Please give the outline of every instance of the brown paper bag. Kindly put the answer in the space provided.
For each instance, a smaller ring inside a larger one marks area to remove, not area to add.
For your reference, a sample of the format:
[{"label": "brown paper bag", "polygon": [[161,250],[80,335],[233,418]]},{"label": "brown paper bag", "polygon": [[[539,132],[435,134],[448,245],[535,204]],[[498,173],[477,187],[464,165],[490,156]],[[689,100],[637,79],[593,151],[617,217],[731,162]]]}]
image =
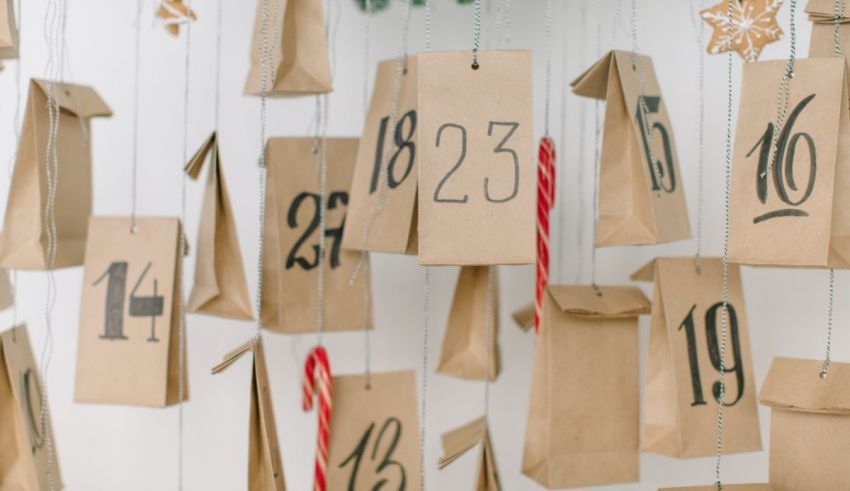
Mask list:
[{"label": "brown paper bag", "polygon": [[495,459],[485,418],[482,417],[442,435],[443,456],[437,465],[441,469],[448,465],[477,445],[481,444],[478,472],[475,489],[477,491],[500,491],[501,488],[498,471],[495,464]]},{"label": "brown paper bag", "polygon": [[[48,453],[41,423],[41,381],[31,347],[26,326],[20,325],[0,334],[0,489],[13,491],[47,491],[51,479],[56,489],[62,488],[60,471],[55,454],[50,469],[50,481],[48,477]],[[54,442],[51,422],[48,416],[46,423],[46,430]]]},{"label": "brown paper bag", "polygon": [[772,408],[771,421],[769,479],[774,491],[833,491],[846,490],[850,479],[850,466],[847,459],[850,454],[850,364],[832,362],[827,379],[820,378],[822,361],[785,358],[775,358],[772,364],[760,393],[760,402]]},{"label": "brown paper bag", "polygon": [[638,315],[649,313],[650,303],[639,289],[631,287],[600,287],[565,285],[550,285],[544,298],[543,316],[535,349],[530,402],[526,431],[522,472],[548,489],[567,488],[634,482],[639,479],[639,454],[638,447],[639,413]]},{"label": "brown paper bag", "polygon": [[[418,186],[417,155],[417,128],[416,93],[417,65],[415,56],[409,56],[405,62],[398,60],[385,60],[378,64],[373,92],[357,154],[346,228],[343,238],[343,247],[347,249],[413,254],[417,253],[417,190]],[[393,118],[392,110],[396,84],[399,88],[396,114]]]},{"label": "brown paper bag", "polygon": [[[716,449],[716,426],[722,315],[722,264],[720,258],[702,258],[699,273],[692,258],[657,258],[632,275],[633,280],[654,281],[654,289],[644,399],[642,450],[679,458],[714,457]],[[724,420],[724,454],[761,450],[761,444],[758,413],[747,319],[739,269],[738,265],[729,265],[728,344],[725,361],[726,385]]]},{"label": "brown paper bag", "polygon": [[447,265],[529,264],[535,261],[536,163],[534,141],[532,87],[532,57],[530,51],[485,51],[478,54],[480,68],[472,69],[472,53],[464,52],[431,52],[418,55],[419,177],[419,260],[424,265]]},{"label": "brown paper bag", "polygon": [[464,379],[484,380],[488,378],[493,381],[499,376],[500,362],[498,339],[498,289],[497,270],[488,266],[463,266],[460,270],[443,342],[440,361],[436,372]]},{"label": "brown paper bag", "polygon": [[210,163],[201,214],[198,236],[198,250],[194,285],[187,304],[187,311],[226,317],[250,320],[253,316],[237,233],[235,221],[221,164],[216,133],[213,133],[204,143],[185,167],[185,172],[193,179],[197,180],[204,163],[209,155]]},{"label": "brown paper bag", "polygon": [[359,489],[420,489],[420,455],[419,428],[415,384],[415,374],[412,370],[398,372],[372,373],[369,379],[364,375],[343,375],[333,377],[333,411],[331,419],[329,453],[326,478],[329,490]]},{"label": "brown paper bag", "polygon": [[527,331],[533,327],[535,307],[533,303],[513,311],[512,317],[517,324],[523,331]]},{"label": "brown paper bag", "polygon": [[[47,175],[45,151],[49,130],[47,99],[50,81],[32,80],[6,209],[4,227],[0,240],[0,266],[8,268],[42,270],[47,268],[46,259],[49,225],[44,221],[43,212],[47,204]],[[59,159],[59,168],[54,206],[57,248],[53,268],[61,268],[82,264],[85,250],[87,221],[91,211],[91,135],[89,118],[99,116],[111,116],[111,111],[95,91],[89,87],[55,82],[54,92],[60,108],[57,148]]]},{"label": "brown paper bag", "polygon": [[14,9],[14,0],[0,0],[0,59],[12,59],[18,57],[18,31]]},{"label": "brown paper bag", "polygon": [[733,161],[729,248],[730,261],[746,264],[784,266],[850,268],[850,194],[843,192],[850,184],[850,121],[848,117],[847,80],[844,60],[837,58],[797,59],[790,85],[786,120],[774,145],[771,136],[777,115],[777,96],[786,66],[785,60],[744,64],[741,98]]},{"label": "brown paper bag", "polygon": [[607,100],[604,131],[599,169],[599,212],[596,236],[596,246],[638,245],[663,243],[690,238],[690,229],[677,151],[668,112],[657,81],[652,61],[649,57],[621,51],[611,51],[570,84],[574,93],[581,96]]},{"label": "brown paper bag", "polygon": [[[812,23],[812,30],[809,57],[835,57],[834,20],[834,0],[809,0],[805,9],[809,19]],[[845,2],[839,28],[839,42],[841,53],[845,55],[850,47],[850,5]]]},{"label": "brown paper bag", "polygon": [[15,301],[14,294],[14,288],[9,279],[8,271],[4,270],[0,270],[0,310],[13,306]]},{"label": "brown paper bag", "polygon": [[[78,346],[75,401],[86,403],[104,403],[162,407],[179,402],[180,269],[177,265],[180,231],[179,219],[173,218],[136,218],[136,231],[131,231],[130,219],[123,217],[91,217],[89,224],[89,242],[87,243]],[[188,400],[188,377],[183,372],[184,400]]]},{"label": "brown paper bag", "polygon": [[[768,484],[723,484],[722,487],[724,491],[772,491],[773,488]],[[712,485],[700,486],[692,486],[669,488],[659,488],[659,491],[717,491],[717,484]]]},{"label": "brown paper bag", "polygon": [[[320,191],[318,154],[314,152],[315,138],[272,138],[267,143],[266,233],[264,243],[266,261],[264,265],[263,325],[271,330],[287,333],[313,332],[317,326],[318,301],[319,207]],[[328,138],[326,142],[327,160],[325,258],[324,262],[325,330],[336,331],[371,328],[370,272],[367,263],[362,267],[354,284],[350,286],[350,279],[360,259],[360,253],[342,250],[340,242],[347,224],[346,211],[358,139],[352,138]]]},{"label": "brown paper bag", "polygon": [[[245,94],[257,95],[262,92],[262,78],[264,68],[270,71],[266,89],[269,96],[293,96],[328,93],[332,90],[332,84],[325,25],[325,16],[322,2],[313,0],[258,0],[251,49],[251,63],[245,86]],[[264,29],[267,33],[269,54],[271,60],[270,67],[264,67]],[[269,2],[268,25],[264,28],[263,2]]]}]

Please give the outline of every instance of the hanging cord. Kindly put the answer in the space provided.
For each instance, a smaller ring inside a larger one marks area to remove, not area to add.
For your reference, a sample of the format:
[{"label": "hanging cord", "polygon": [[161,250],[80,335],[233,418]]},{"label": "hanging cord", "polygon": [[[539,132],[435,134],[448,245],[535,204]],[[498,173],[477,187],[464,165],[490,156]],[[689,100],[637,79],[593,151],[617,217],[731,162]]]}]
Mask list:
[{"label": "hanging cord", "polygon": [[327,185],[327,139],[328,103],[326,95],[317,95],[316,102],[317,132],[315,136],[314,151],[317,156],[319,188],[319,241],[318,262],[316,327],[317,335],[317,345],[322,346],[325,327],[325,283],[324,258],[326,249],[325,242],[325,235],[327,227],[326,189]]},{"label": "hanging cord", "polygon": [[699,59],[698,83],[699,103],[698,146],[698,183],[697,206],[696,244],[695,259],[695,266],[697,273],[701,274],[702,258],[702,235],[704,191],[703,183],[704,179],[704,139],[705,117],[705,55],[704,44],[705,24],[699,17],[699,12],[702,8],[703,0],[691,0],[691,17],[696,33],[696,42]]},{"label": "hanging cord", "polygon": [[653,174],[657,173],[656,165],[661,165],[656,163],[652,146],[653,144],[654,126],[649,124],[648,117],[649,111],[647,106],[645,97],[646,79],[646,63],[639,63],[638,46],[638,17],[637,0],[631,0],[631,10],[630,17],[632,48],[631,61],[633,70],[638,70],[639,74],[639,96],[638,100],[639,106],[638,117],[640,117],[646,130],[646,143],[648,162],[650,169]]},{"label": "hanging cord", "polygon": [[[370,288],[364,288],[362,305],[363,317],[364,343],[365,367],[365,389],[371,390],[371,331],[370,327],[371,315],[371,295]],[[369,97],[370,53],[370,36],[373,14],[374,16],[372,0],[365,0],[366,22],[364,40],[364,72],[363,95],[363,108],[364,116],[368,114]],[[428,18],[429,13],[426,6],[426,34],[429,27]],[[367,252],[365,259],[368,265],[370,258]],[[426,45],[428,43],[426,35]]]},{"label": "hanging cord", "polygon": [[17,151],[21,133],[20,124],[22,88],[21,71],[21,57],[22,8],[23,0],[19,0],[16,14],[17,20],[16,20],[18,32],[18,42],[17,46],[18,54],[18,58],[15,63],[15,76],[16,100],[13,124],[13,129],[15,137],[15,144],[14,149],[7,166],[8,175],[11,177],[14,169],[14,165],[17,158]]},{"label": "hanging cord", "polygon": [[770,158],[768,168],[763,171],[761,175],[762,179],[766,176],[768,171],[772,171],[779,153],[779,135],[786,119],[790,96],[790,84],[794,74],[794,67],[796,59],[796,44],[797,40],[796,21],[797,0],[790,0],[789,6],[790,38],[790,50],[785,72],[783,74],[780,84],[780,89],[777,95],[777,118],[771,138],[774,143],[772,146],[772,154]]},{"label": "hanging cord", "polygon": [[217,0],[217,7],[216,30],[216,50],[215,73],[215,85],[214,114],[214,128],[217,135],[219,128],[220,117],[221,99],[220,95],[221,91],[221,59],[223,4],[223,0]]},{"label": "hanging cord", "polygon": [[481,28],[481,0],[475,0],[474,3],[473,13],[474,17],[473,36],[473,46],[472,55],[473,57],[472,68],[477,70],[480,66],[478,56],[480,48]]},{"label": "hanging cord", "polygon": [[265,210],[266,178],[267,167],[266,158],[266,135],[267,113],[267,101],[270,82],[271,60],[271,53],[269,43],[270,11],[269,0],[262,0],[262,14],[261,37],[262,41],[261,52],[262,63],[263,67],[261,73],[259,155],[258,161],[259,173],[259,223],[257,267],[257,284],[256,303],[257,319],[255,337],[255,342],[260,342],[262,325],[263,261]]},{"label": "hanging cord", "polygon": [[495,292],[493,278],[496,268],[493,266],[487,266],[487,288],[485,298],[485,347],[486,351],[485,356],[484,407],[484,414],[485,422],[489,422],[490,396],[490,385],[491,379],[494,375],[491,365],[493,362],[492,354],[494,341],[495,321],[493,309]]},{"label": "hanging cord", "polygon": [[[586,152],[586,102],[582,99],[579,103],[578,146],[578,163],[576,167],[576,186],[577,206],[575,235],[576,255],[576,268],[574,282],[579,283],[584,273],[584,262],[582,257],[585,243],[584,229],[585,225],[585,195],[584,191]],[[562,64],[562,81],[561,92],[562,96],[561,109],[561,148],[567,148],[566,133],[566,101],[568,92],[566,71],[567,59],[565,48]],[[566,226],[566,211],[565,200],[561,199],[557,204],[559,212],[559,223],[558,236],[560,245],[564,243],[563,237]],[[587,40],[586,17],[586,7],[582,4],[580,11],[579,39]],[[560,274],[559,278],[563,282],[566,278],[566,266],[563,253],[564,247],[557,247]],[[566,184],[567,179],[560,179],[557,184],[562,188],[560,194],[565,197],[568,191]],[[579,66],[585,66],[584,49],[579,52]],[[566,11],[568,3],[563,2],[565,16],[562,20],[562,25],[566,25]],[[563,167],[561,174],[566,176],[566,159],[561,159]]]},{"label": "hanging cord", "polygon": [[424,43],[426,52],[431,50],[432,34],[432,7],[431,0],[425,0],[424,21]]},{"label": "hanging cord", "polygon": [[139,109],[140,52],[141,46],[141,16],[144,4],[144,0],[137,0],[135,24],[135,44],[133,102],[133,125],[132,146],[131,169],[130,218],[130,229],[131,233],[136,233],[137,190],[138,147]]},{"label": "hanging cord", "polygon": [[497,3],[495,26],[495,49],[504,49],[510,44],[512,24],[511,21],[511,8],[512,4],[511,0],[500,0],[498,4]]},{"label": "hanging cord", "polygon": [[550,133],[550,113],[551,85],[552,45],[553,38],[552,33],[553,11],[553,0],[546,0],[545,37],[545,79],[544,134],[548,137]]},{"label": "hanging cord", "polygon": [[[597,284],[597,253],[596,238],[598,214],[598,191],[600,180],[600,168],[601,132],[602,128],[600,115],[601,109],[601,103],[597,99],[594,103],[594,157],[593,162],[594,172],[592,194],[591,249],[591,285],[598,295],[601,294]],[[597,58],[601,53],[601,22],[597,21],[596,50]]]}]

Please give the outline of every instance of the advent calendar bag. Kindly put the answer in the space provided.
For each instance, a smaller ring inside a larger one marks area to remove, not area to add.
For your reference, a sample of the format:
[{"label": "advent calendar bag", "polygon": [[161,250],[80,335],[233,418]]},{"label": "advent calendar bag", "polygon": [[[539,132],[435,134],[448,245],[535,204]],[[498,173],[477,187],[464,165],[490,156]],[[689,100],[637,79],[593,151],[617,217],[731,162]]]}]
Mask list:
[{"label": "advent calendar bag", "polygon": [[729,246],[729,259],[740,264],[833,268],[850,268],[850,194],[844,191],[850,187],[850,120],[845,63],[843,58],[796,59],[788,98],[787,115],[776,139],[772,138],[777,119],[777,98],[787,62],[781,60],[744,64],[743,78],[733,162]]},{"label": "advent calendar bag", "polygon": [[18,57],[18,31],[14,9],[14,0],[0,0],[0,59],[10,59]]},{"label": "advent calendar bag", "polygon": [[649,313],[650,303],[639,289],[630,287],[601,287],[566,285],[551,285],[544,298],[543,316],[535,348],[530,401],[526,430],[522,472],[548,489],[569,488],[633,482],[639,480],[639,392],[638,315]]},{"label": "advent calendar bag", "polygon": [[399,371],[362,375],[343,375],[333,377],[333,410],[331,418],[329,452],[326,477],[328,490],[402,489],[415,490],[420,488],[420,435],[414,371]]},{"label": "advent calendar bag", "polygon": [[45,220],[44,211],[48,201],[47,163],[52,169],[54,162],[45,155],[49,133],[48,94],[52,87],[59,106],[57,149],[58,157],[58,171],[52,174],[57,177],[54,205],[56,252],[53,268],[62,268],[82,264],[86,245],[86,228],[92,205],[91,186],[91,141],[90,118],[98,116],[111,116],[111,112],[99,95],[90,87],[37,80],[32,79],[6,208],[3,232],[0,236],[0,266],[17,269],[43,270],[48,267],[46,258],[50,225]]},{"label": "advent calendar bag", "polygon": [[[181,227],[178,218],[136,218],[134,232],[129,217],[91,217],[83,281],[76,379],[75,402],[163,407],[179,402],[180,270],[177,265]],[[184,400],[188,400],[188,376],[183,372]]]},{"label": "advent calendar bag", "polygon": [[48,491],[51,479],[56,489],[62,488],[60,471],[55,453],[51,465],[48,460],[47,435],[42,432],[47,431],[54,443],[49,412],[45,428],[41,424],[41,385],[40,378],[30,343],[26,326],[20,325],[0,334],[0,489],[12,491]]},{"label": "advent calendar bag", "polygon": [[[722,332],[722,264],[719,258],[702,258],[699,272],[693,257],[683,258],[657,258],[632,275],[633,280],[654,281],[654,286],[644,400],[642,450],[679,458],[714,457],[716,450],[717,391],[719,387],[720,351]],[[736,264],[728,267],[728,347],[724,364],[726,381],[723,453],[728,454],[761,450],[758,412],[747,321],[739,268]]]},{"label": "advent calendar bag", "polygon": [[419,230],[419,261],[425,265],[462,265],[529,264],[535,261],[536,155],[534,141],[532,87],[532,56],[530,51],[486,51],[478,54],[479,68],[472,68],[472,52],[431,52],[417,55],[418,102]]},{"label": "advent calendar bag", "polygon": [[498,471],[496,467],[495,459],[487,425],[486,419],[482,417],[442,435],[442,444],[444,456],[438,461],[438,467],[441,469],[450,464],[476,446],[480,446],[479,462],[475,487],[475,491],[501,491],[501,486]]},{"label": "advent calendar bag", "polygon": [[657,81],[652,61],[649,57],[621,51],[612,51],[598,61],[571,84],[573,92],[578,95],[606,101],[604,130],[599,168],[599,213],[595,239],[598,246],[638,245],[663,243],[690,238],[690,229],[677,151],[668,112]]},{"label": "advent calendar bag", "polygon": [[[320,203],[320,151],[315,138],[271,138],[267,145],[266,215],[265,219],[264,264],[263,325],[272,330],[285,333],[313,332],[317,329],[319,265]],[[343,230],[348,227],[346,214],[358,140],[354,138],[326,138],[327,170],[325,196],[326,218],[324,270],[324,330],[333,331],[371,328],[371,306],[370,275],[368,264],[363,265],[353,285],[349,283],[360,258],[360,253],[341,249]]]},{"label": "advent calendar bag", "polygon": [[204,164],[209,157],[209,166],[202,207],[198,234],[197,259],[194,284],[187,305],[187,311],[233,318],[251,320],[253,316],[238,238],[235,220],[222,168],[216,134],[214,132],[196,153],[185,167],[185,172],[193,179],[197,180]]},{"label": "advent calendar bag", "polygon": [[[805,9],[812,26],[809,57],[835,57],[835,0],[809,0]],[[839,43],[841,54],[846,56],[850,47],[850,4],[844,2],[839,28]],[[839,6],[843,2],[839,1]]]},{"label": "advent calendar bag", "polygon": [[262,79],[264,67],[264,21],[263,6],[266,1],[269,7],[268,22],[265,30],[268,41],[269,55],[271,59],[266,90],[269,96],[293,96],[328,93],[332,90],[332,85],[323,2],[314,0],[258,0],[251,49],[250,67],[245,86],[245,94],[258,95],[262,92]]}]

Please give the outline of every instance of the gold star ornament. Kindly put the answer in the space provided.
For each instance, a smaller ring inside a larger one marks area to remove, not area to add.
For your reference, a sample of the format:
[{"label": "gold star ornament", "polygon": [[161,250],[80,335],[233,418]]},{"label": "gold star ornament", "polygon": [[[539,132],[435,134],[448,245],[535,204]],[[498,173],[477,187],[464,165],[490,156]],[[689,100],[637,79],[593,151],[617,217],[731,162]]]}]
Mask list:
[{"label": "gold star ornament", "polygon": [[196,20],[196,14],[185,5],[182,0],[162,0],[162,1],[157,11],[156,16],[163,24],[169,33],[175,36],[179,35],[180,25]]},{"label": "gold star ornament", "polygon": [[[766,45],[781,39],[783,32],[777,22],[776,15],[782,4],[782,0],[721,0],[718,4],[702,11],[701,16],[714,30],[706,51],[711,54],[716,54],[735,50],[746,62],[753,62],[757,60],[761,52]],[[731,26],[729,21],[728,10],[731,1]]]}]

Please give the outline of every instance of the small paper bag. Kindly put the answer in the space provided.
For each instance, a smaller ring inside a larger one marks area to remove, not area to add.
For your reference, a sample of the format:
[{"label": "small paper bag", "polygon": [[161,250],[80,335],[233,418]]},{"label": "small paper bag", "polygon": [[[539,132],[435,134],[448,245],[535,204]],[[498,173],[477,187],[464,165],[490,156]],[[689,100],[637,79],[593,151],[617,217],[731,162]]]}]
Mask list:
[{"label": "small paper bag", "polygon": [[477,491],[501,491],[501,486],[485,418],[482,417],[442,435],[443,456],[437,465],[441,469],[448,465],[477,445],[481,444],[478,472],[475,489]]},{"label": "small paper bag", "polygon": [[[75,402],[98,403],[162,407],[179,402],[180,277],[177,265],[181,227],[177,218],[136,218],[136,229],[132,232],[130,219],[123,217],[92,217],[90,221],[83,282],[76,379]],[[184,400],[188,400],[188,377],[183,371]]]},{"label": "small paper bag", "polygon": [[640,245],[663,243],[690,238],[690,229],[677,151],[668,112],[657,81],[652,61],[649,57],[621,51],[611,51],[571,83],[572,91],[578,95],[607,101],[603,139],[599,167],[599,213],[596,234],[596,246]]},{"label": "small paper bag", "polygon": [[548,489],[582,487],[638,481],[639,477],[639,408],[638,315],[649,313],[650,303],[639,289],[630,287],[601,287],[566,285],[550,285],[544,298],[543,318],[536,342],[522,472]]},{"label": "small paper bag", "polygon": [[443,342],[440,361],[436,372],[465,379],[484,380],[488,378],[492,381],[497,378],[500,370],[500,362],[498,342],[498,285],[496,269],[486,266],[463,266],[460,270]]},{"label": "small paper bag", "polygon": [[[812,24],[812,28],[809,54],[810,58],[835,56],[835,0],[808,0],[805,10]],[[842,55],[846,55],[850,46],[850,4],[844,2],[842,15],[839,27],[839,44]]]},{"label": "small paper bag", "polygon": [[18,57],[18,31],[14,9],[14,0],[0,0],[0,59],[13,59]]},{"label": "small paper bag", "polygon": [[[328,93],[332,90],[332,85],[323,2],[312,0],[258,0],[251,49],[250,67],[245,86],[245,94],[258,95],[262,92],[263,70],[269,69],[266,91],[269,96],[293,96]],[[264,52],[265,46],[264,31],[267,37],[271,67],[264,67]],[[264,2],[268,3],[269,8],[267,24],[264,29]]]},{"label": "small paper bag", "polygon": [[[642,450],[679,458],[714,457],[716,450],[716,424],[719,383],[721,331],[723,310],[722,295],[723,272],[720,258],[702,258],[699,272],[693,258],[657,258],[632,275],[633,280],[654,281],[654,288],[645,387]],[[730,263],[728,270],[728,348],[725,359],[726,388],[724,418],[724,453],[728,454],[761,450],[761,444],[758,413],[747,320],[739,267]]]},{"label": "small paper bag", "polygon": [[523,331],[527,331],[533,326],[534,322],[535,305],[533,303],[513,311],[512,317],[517,324]]},{"label": "small paper bag", "polygon": [[[267,143],[266,220],[263,309],[263,325],[272,330],[285,333],[313,332],[317,326],[318,305],[320,209],[320,170],[318,149],[314,138],[272,138]],[[371,328],[370,272],[367,264],[363,265],[353,285],[349,282],[360,259],[360,253],[341,249],[341,242],[344,231],[347,227],[346,212],[358,140],[354,138],[328,138],[325,143],[327,156],[325,256],[324,260],[325,330],[335,331]]]},{"label": "small paper bag", "polygon": [[[417,67],[416,56],[410,56],[405,60],[385,60],[378,64],[373,92],[357,154],[346,227],[343,237],[343,247],[347,249],[413,254],[417,253],[417,198],[418,178],[417,163],[417,125],[416,96]],[[397,83],[399,88],[395,118],[392,113]]]},{"label": "small paper bag", "polygon": [[187,304],[187,311],[233,318],[251,320],[253,316],[233,212],[221,164],[216,133],[213,133],[204,143],[185,167],[185,172],[196,181],[208,156],[210,161],[201,214],[198,236],[198,250],[194,285]]},{"label": "small paper bag", "polygon": [[274,413],[261,336],[249,341],[226,355],[221,363],[212,369],[213,374],[219,373],[231,365],[245,354],[253,352],[248,455],[248,491],[286,491],[284,472],[281,461]]},{"label": "small paper bag", "polygon": [[850,122],[845,61],[841,58],[796,59],[788,98],[787,115],[776,139],[772,138],[777,116],[777,98],[787,62],[781,60],[745,64],[733,161],[729,246],[730,261],[743,264],[832,268],[850,268],[850,194],[844,192],[850,185]]},{"label": "small paper bag", "polygon": [[850,454],[850,364],[832,362],[826,379],[821,378],[822,361],[785,358],[775,358],[760,392],[760,402],[772,408],[771,421],[769,479],[774,491],[833,491],[846,490],[850,479],[850,466],[847,459]]},{"label": "small paper bag", "polygon": [[90,87],[37,80],[31,80],[30,88],[6,210],[3,232],[0,236],[0,266],[7,268],[46,270],[49,224],[45,222],[44,212],[48,198],[48,182],[45,151],[49,134],[48,95],[51,83],[60,109],[58,119],[58,137],[56,142],[59,164],[53,209],[56,229],[56,254],[52,267],[61,268],[82,264],[85,250],[87,221],[91,212],[91,133],[89,119],[98,116],[111,116],[111,111],[95,91]]},{"label": "small paper bag", "polygon": [[420,438],[415,383],[415,374],[412,370],[364,375],[343,375],[333,377],[333,411],[331,419],[329,454],[327,468],[327,490],[391,489],[420,490]]},{"label": "small paper bag", "polygon": [[418,72],[419,226],[419,261],[425,265],[461,265],[528,264],[535,261],[536,159],[534,137],[532,66],[532,51],[485,51],[478,54],[479,68],[473,69],[471,52],[432,52],[417,55]]},{"label": "small paper bag", "polygon": [[[770,484],[723,484],[721,488],[725,491],[771,491],[776,488],[771,488]],[[717,491],[717,484],[701,486],[692,486],[669,488],[659,488],[659,491]]]},{"label": "small paper bag", "polygon": [[[46,435],[42,433],[41,416],[41,385],[40,378],[29,340],[26,326],[20,325],[0,334],[0,436],[0,489],[13,491],[45,491],[49,490],[48,471],[56,489],[62,488],[59,466],[55,454],[49,470]],[[52,434],[52,427],[48,412],[46,429],[55,445]]]}]

